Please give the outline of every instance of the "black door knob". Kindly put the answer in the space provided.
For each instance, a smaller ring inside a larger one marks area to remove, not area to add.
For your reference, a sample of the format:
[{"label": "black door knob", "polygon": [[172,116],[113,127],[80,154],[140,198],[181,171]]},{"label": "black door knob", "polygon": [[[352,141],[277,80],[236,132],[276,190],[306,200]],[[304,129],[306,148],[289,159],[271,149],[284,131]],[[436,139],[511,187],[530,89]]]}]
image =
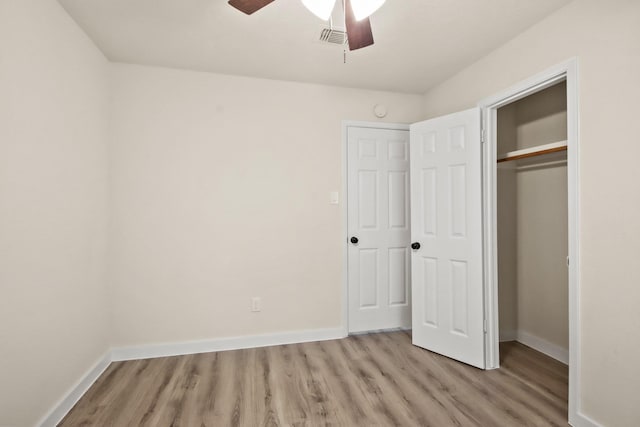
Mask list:
[{"label": "black door knob", "polygon": [[420,248],[421,246],[419,242],[415,242],[411,244],[411,248],[415,250],[421,249]]},{"label": "black door knob", "polygon": [[354,236],[350,238],[350,242],[353,244],[357,244],[359,241],[360,240],[356,237]]}]

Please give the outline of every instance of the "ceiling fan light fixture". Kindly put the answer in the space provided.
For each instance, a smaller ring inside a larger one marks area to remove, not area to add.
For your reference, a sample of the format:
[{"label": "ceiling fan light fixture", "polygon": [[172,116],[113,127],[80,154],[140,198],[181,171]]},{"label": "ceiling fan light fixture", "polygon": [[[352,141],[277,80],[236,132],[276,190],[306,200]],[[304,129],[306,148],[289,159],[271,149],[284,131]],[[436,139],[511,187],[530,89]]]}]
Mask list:
[{"label": "ceiling fan light fixture", "polygon": [[327,21],[330,17],[335,5],[336,0],[301,0],[304,6],[310,11],[318,17],[324,21]]},{"label": "ceiling fan light fixture", "polygon": [[363,19],[368,17],[380,8],[384,4],[386,0],[351,0],[351,4],[353,11],[355,19],[359,21]]}]

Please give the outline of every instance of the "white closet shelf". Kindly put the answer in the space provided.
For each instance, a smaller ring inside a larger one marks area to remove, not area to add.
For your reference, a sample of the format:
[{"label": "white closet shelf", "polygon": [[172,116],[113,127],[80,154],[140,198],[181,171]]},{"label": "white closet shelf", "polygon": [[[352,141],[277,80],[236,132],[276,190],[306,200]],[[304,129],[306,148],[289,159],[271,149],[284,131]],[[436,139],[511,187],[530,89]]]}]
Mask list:
[{"label": "white closet shelf", "polygon": [[498,163],[526,158],[535,156],[567,150],[567,141],[553,142],[555,143],[546,144],[524,149],[513,151],[498,155],[497,161]]}]

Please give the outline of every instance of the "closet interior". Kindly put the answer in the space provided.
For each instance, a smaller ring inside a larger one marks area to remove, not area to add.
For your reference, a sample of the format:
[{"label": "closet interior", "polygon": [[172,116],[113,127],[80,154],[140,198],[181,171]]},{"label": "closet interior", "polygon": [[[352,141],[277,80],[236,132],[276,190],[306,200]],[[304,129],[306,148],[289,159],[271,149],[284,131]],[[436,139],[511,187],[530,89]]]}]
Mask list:
[{"label": "closet interior", "polygon": [[569,343],[568,306],[568,271],[567,266],[568,244],[567,137],[567,83],[563,81],[498,109],[497,122],[497,210],[499,322],[500,341],[515,340],[551,356],[567,364]]}]

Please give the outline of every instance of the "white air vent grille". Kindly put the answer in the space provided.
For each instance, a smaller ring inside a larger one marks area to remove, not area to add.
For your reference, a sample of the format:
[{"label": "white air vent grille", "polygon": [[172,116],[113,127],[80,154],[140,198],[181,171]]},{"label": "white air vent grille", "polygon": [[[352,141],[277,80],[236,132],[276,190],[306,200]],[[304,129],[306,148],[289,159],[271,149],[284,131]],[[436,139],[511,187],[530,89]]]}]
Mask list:
[{"label": "white air vent grille", "polygon": [[346,32],[341,30],[328,28],[322,28],[319,40],[325,43],[330,43],[334,44],[343,45],[347,43],[347,36]]}]

